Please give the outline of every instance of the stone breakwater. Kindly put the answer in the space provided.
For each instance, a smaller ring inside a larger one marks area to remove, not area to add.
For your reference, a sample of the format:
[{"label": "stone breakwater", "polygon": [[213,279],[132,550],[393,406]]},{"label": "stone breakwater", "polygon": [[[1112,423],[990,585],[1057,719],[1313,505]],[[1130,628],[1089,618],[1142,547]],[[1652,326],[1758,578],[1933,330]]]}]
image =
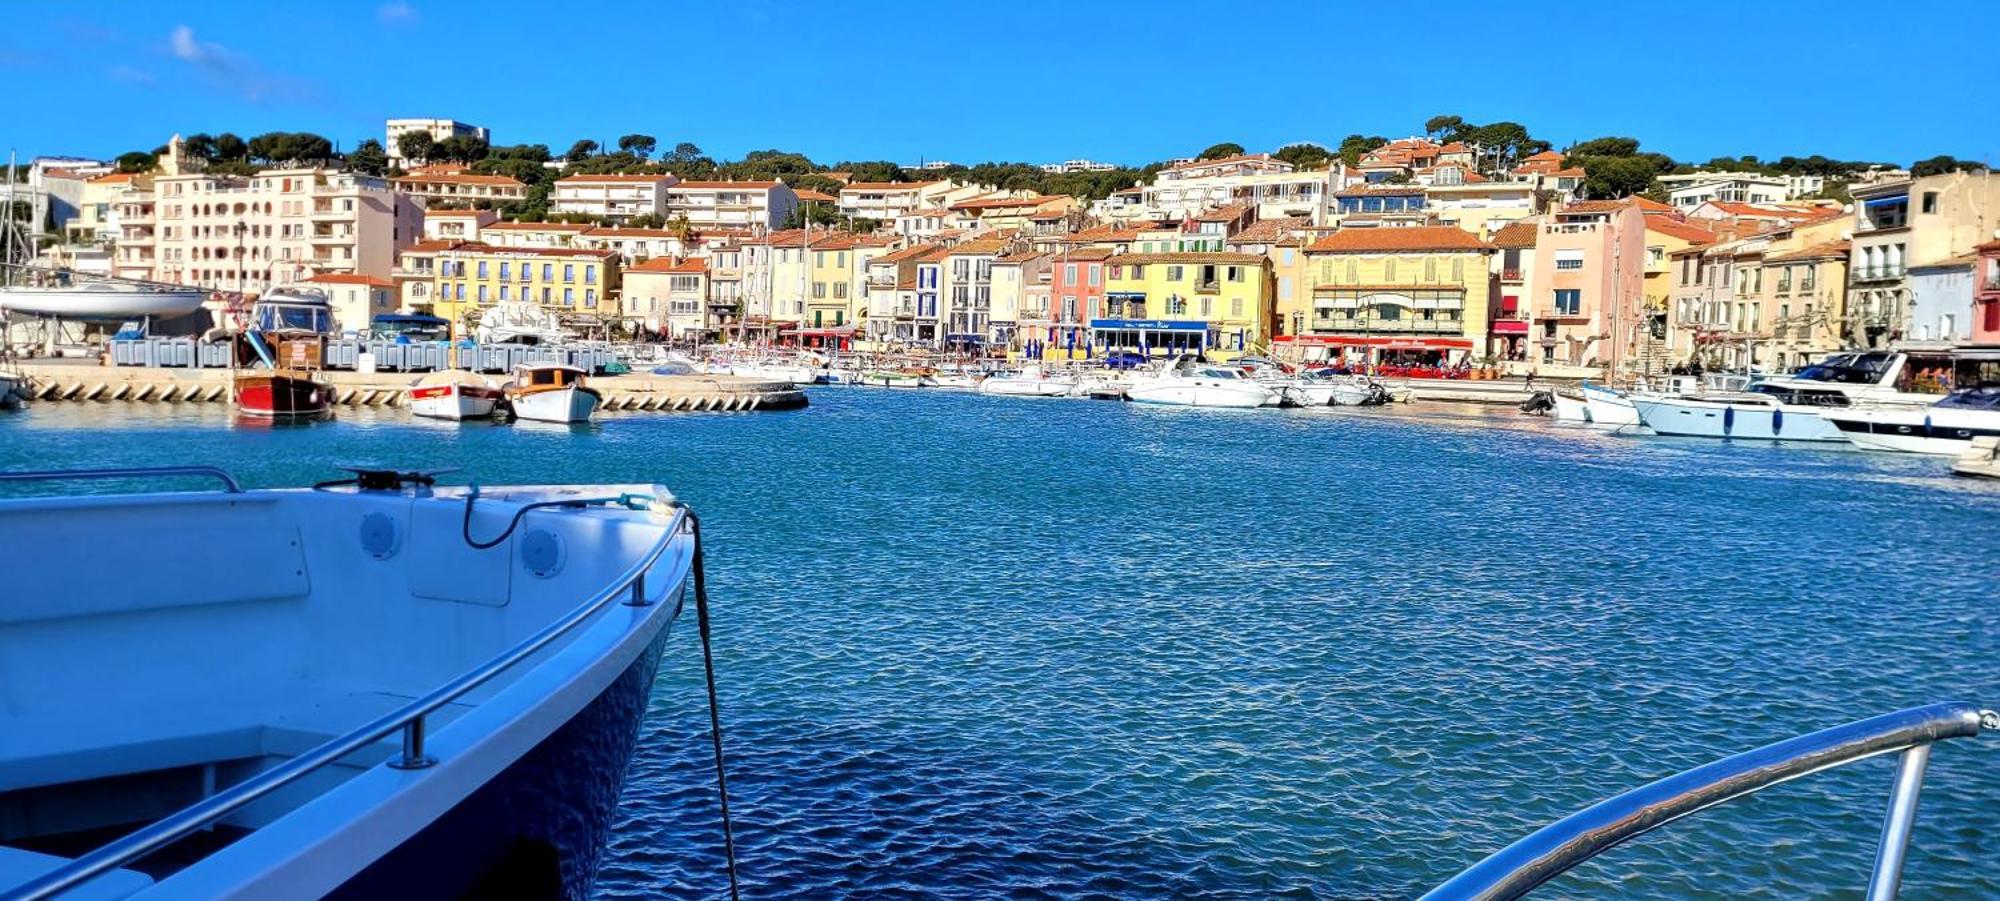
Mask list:
[{"label": "stone breakwater", "polygon": [[[202,403],[229,403],[231,380],[228,370],[175,370],[52,363],[27,363],[14,368],[28,380],[26,391],[35,401]],[[593,377],[588,383],[604,395],[602,410],[625,412],[689,412],[781,410],[804,407],[808,403],[805,390],[789,383],[731,376],[668,376],[636,374]],[[413,374],[326,373],[337,405],[390,407],[405,406]]]}]

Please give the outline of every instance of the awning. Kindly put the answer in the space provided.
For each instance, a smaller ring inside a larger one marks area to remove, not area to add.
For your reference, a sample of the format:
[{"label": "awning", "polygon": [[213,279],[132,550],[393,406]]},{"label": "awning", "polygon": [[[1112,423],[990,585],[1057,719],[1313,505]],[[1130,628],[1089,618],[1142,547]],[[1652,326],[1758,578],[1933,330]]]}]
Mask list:
[{"label": "awning", "polygon": [[805,328],[787,329],[780,332],[783,336],[817,337],[853,337],[857,332],[858,326],[842,326],[840,327],[814,328],[809,329]]},{"label": "awning", "polygon": [[1378,347],[1389,349],[1432,349],[1436,350],[1471,349],[1474,345],[1470,339],[1429,337],[1329,335],[1281,335],[1274,338],[1274,342],[1295,344],[1305,346],[1333,346]]},{"label": "awning", "polygon": [[1498,335],[1526,335],[1529,330],[1529,325],[1526,321],[1516,320],[1501,320],[1491,323],[1491,333]]},{"label": "awning", "polygon": [[1206,321],[1129,320],[1113,319],[1092,319],[1089,327],[1098,330],[1188,331],[1193,332],[1205,332],[1210,328]]}]

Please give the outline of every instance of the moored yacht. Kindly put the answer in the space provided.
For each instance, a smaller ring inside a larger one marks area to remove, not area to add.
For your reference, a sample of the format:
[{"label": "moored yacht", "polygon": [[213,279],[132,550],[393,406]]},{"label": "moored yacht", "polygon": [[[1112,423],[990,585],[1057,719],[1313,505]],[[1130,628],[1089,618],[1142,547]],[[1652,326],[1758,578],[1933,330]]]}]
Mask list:
[{"label": "moored yacht", "polygon": [[1199,363],[1191,356],[1183,355],[1163,366],[1153,377],[1133,379],[1125,392],[1131,402],[1165,405],[1204,407],[1251,408],[1277,403],[1277,395],[1236,368]]},{"label": "moored yacht", "polygon": [[[16,557],[0,600],[0,641],[7,669],[0,693],[0,897],[455,897],[497,894],[585,898],[595,875],[668,634],[697,558],[689,513],[657,485],[613,485],[445,489],[423,474],[370,473],[309,489],[244,491],[220,469],[187,468],[0,474],[0,482],[216,477],[225,490],[0,500],[0,539]],[[147,561],[143,578],[89,579],[106,560]]]},{"label": "moored yacht", "polygon": [[1842,432],[1820,414],[1841,395],[1816,396],[1811,392],[1772,383],[1763,383],[1742,392],[1728,392],[1682,397],[1636,397],[1632,399],[1643,424],[1660,435],[1788,442],[1846,443]]},{"label": "moored yacht", "polygon": [[1927,407],[1885,406],[1825,410],[1821,414],[1856,445],[1865,449],[1943,455],[1958,455],[1966,452],[1976,437],[2000,437],[2000,385],[1983,385],[1955,392]]},{"label": "moored yacht", "polygon": [[1038,365],[1030,365],[1014,373],[1000,373],[989,376],[977,384],[978,393],[991,395],[1045,397],[1065,397],[1075,393],[1078,386],[1076,377],[1050,372]]}]

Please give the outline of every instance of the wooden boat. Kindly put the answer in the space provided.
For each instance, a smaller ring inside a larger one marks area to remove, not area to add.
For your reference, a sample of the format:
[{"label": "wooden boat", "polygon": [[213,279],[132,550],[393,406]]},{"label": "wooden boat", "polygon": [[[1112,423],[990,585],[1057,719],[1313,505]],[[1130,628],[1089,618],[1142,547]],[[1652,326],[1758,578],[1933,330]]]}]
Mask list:
[{"label": "wooden boat", "polygon": [[542,364],[524,364],[516,368],[516,378],[505,387],[505,394],[517,419],[542,422],[569,423],[588,421],[602,399],[601,393],[586,386],[586,373],[582,368],[561,364],[546,363]]},{"label": "wooden boat", "polygon": [[409,391],[410,405],[414,416],[457,421],[490,417],[504,394],[502,390],[483,375],[463,370],[445,370],[428,374],[416,380]]},{"label": "wooden boat", "polygon": [[235,375],[233,388],[236,405],[241,413],[248,416],[284,419],[305,419],[325,416],[331,408],[332,392],[330,386],[316,379],[311,373],[297,370],[259,370],[241,370]]}]

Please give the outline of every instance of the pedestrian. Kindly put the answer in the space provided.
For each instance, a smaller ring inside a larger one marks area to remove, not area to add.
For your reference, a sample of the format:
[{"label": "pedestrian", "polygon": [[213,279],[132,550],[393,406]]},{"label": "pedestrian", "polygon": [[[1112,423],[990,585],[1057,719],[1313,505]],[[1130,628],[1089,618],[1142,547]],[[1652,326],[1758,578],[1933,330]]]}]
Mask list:
[{"label": "pedestrian", "polygon": [[1533,391],[1535,386],[1536,372],[1532,369],[1526,378],[1526,388],[1531,391]]}]

